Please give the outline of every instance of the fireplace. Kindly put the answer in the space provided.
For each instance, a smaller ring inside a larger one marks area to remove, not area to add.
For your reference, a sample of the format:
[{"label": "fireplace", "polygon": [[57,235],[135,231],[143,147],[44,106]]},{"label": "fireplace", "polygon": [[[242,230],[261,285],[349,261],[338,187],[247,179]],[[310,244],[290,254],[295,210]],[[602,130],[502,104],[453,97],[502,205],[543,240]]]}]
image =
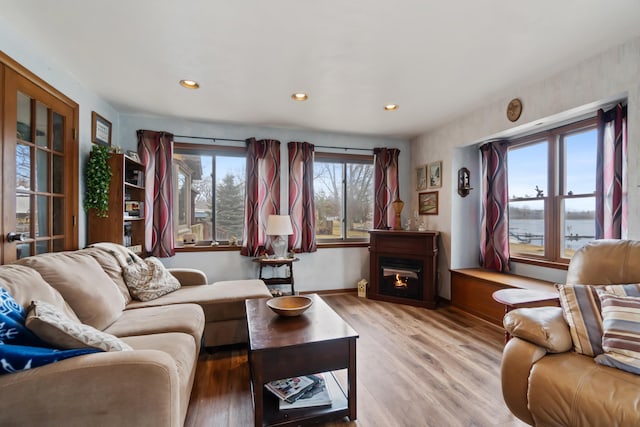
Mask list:
[{"label": "fireplace", "polygon": [[379,293],[384,295],[421,300],[423,295],[422,278],[422,263],[418,260],[390,257],[380,257],[380,270]]},{"label": "fireplace", "polygon": [[435,308],[437,300],[437,276],[438,232],[429,231],[381,230],[370,230],[370,286],[368,294],[368,298],[430,308]]}]

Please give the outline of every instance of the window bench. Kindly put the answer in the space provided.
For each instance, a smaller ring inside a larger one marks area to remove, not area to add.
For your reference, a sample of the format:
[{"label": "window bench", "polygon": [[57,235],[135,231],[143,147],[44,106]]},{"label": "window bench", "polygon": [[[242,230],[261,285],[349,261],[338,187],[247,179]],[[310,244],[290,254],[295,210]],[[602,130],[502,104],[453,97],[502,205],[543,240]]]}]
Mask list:
[{"label": "window bench", "polygon": [[451,270],[451,301],[452,305],[501,327],[505,310],[504,306],[493,299],[492,295],[496,290],[515,288],[556,292],[553,282],[546,281],[507,273],[501,273],[478,268],[469,268]]}]

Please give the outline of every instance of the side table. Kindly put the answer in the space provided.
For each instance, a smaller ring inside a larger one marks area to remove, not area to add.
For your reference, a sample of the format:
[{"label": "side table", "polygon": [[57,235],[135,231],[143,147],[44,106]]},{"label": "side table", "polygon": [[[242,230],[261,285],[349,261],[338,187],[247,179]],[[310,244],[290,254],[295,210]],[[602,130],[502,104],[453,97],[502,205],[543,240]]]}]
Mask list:
[{"label": "side table", "polygon": [[[505,314],[514,309],[528,307],[554,306],[559,306],[559,297],[556,291],[535,290],[518,288],[510,288],[497,290],[492,295],[493,299],[497,302],[504,305],[505,310]],[[505,331],[505,343],[511,338],[509,333]]]},{"label": "side table", "polygon": [[[299,258],[284,258],[280,259],[272,258],[254,258],[252,261],[260,264],[258,278],[264,281],[267,286],[278,285],[291,285],[291,294],[295,296],[294,280],[293,267],[293,263],[299,261]],[[264,278],[264,267],[278,268],[283,266],[287,267],[288,275],[276,277]]]}]

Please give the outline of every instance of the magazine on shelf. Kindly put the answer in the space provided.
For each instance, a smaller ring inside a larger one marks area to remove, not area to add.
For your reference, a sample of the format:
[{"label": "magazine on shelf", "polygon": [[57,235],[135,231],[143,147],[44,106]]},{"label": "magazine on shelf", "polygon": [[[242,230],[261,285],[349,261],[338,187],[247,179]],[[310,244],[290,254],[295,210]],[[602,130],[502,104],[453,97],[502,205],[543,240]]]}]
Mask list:
[{"label": "magazine on shelf", "polygon": [[299,397],[309,388],[315,384],[315,381],[307,376],[299,376],[272,381],[266,384],[267,389],[282,400],[289,399],[291,402]]},{"label": "magazine on shelf", "polygon": [[279,403],[279,409],[282,410],[312,407],[328,407],[332,405],[333,399],[341,393],[338,383],[332,373],[328,372],[309,376],[315,378],[316,382],[313,386],[303,393],[298,399],[291,403],[281,400]]}]

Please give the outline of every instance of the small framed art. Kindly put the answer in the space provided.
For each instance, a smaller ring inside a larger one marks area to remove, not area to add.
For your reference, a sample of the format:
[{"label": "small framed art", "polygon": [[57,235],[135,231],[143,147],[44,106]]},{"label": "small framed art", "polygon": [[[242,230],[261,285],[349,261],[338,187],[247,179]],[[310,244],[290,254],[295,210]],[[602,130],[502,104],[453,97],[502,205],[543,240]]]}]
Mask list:
[{"label": "small framed art", "polygon": [[93,143],[106,146],[111,146],[111,142],[112,124],[107,120],[94,111],[92,111],[92,125],[91,138]]},{"label": "small framed art", "polygon": [[425,192],[419,193],[419,202],[418,211],[420,215],[438,215],[438,191],[431,191],[429,192]]},{"label": "small framed art", "polygon": [[423,165],[421,166],[416,168],[416,190],[418,191],[422,191],[427,189],[427,165]]},{"label": "small framed art", "polygon": [[429,188],[440,188],[442,185],[442,161],[437,161],[429,163],[428,168],[428,176]]}]

